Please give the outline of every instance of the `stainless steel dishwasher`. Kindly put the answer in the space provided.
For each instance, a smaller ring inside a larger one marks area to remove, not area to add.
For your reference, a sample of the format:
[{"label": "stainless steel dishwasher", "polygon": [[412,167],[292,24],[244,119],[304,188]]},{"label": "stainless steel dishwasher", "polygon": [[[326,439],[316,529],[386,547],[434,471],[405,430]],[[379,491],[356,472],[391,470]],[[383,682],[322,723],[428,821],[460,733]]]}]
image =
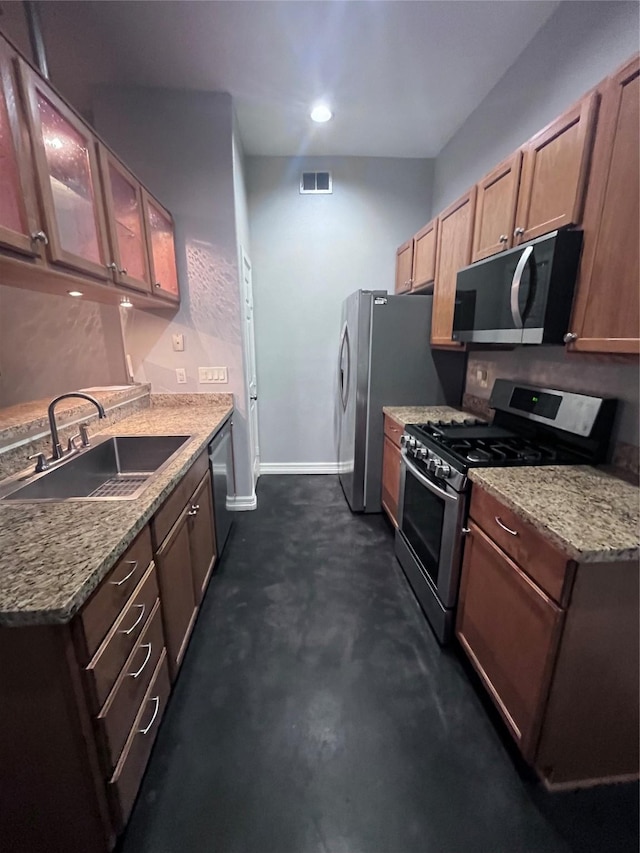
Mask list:
[{"label": "stainless steel dishwasher", "polygon": [[209,446],[209,462],[211,474],[214,506],[217,552],[218,558],[221,556],[232,524],[233,514],[227,507],[227,499],[235,495],[234,473],[231,429],[232,421],[228,420],[215,437]]}]

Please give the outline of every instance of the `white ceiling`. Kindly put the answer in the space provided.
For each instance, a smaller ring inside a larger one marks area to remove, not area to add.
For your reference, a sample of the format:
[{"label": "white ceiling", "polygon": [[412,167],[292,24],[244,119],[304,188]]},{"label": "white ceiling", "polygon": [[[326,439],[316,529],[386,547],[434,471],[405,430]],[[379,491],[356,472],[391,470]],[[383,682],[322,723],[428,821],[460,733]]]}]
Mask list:
[{"label": "white ceiling", "polygon": [[[536,0],[455,2],[387,0],[323,0],[319,2],[268,0],[228,0],[224,2],[94,2],[48,2],[43,4],[45,36],[50,47],[53,79],[85,108],[92,82],[112,82],[231,92],[234,99],[244,147],[249,155],[343,155],[417,157],[434,157],[515,60],[560,3]],[[307,114],[312,101],[325,98],[336,114],[327,125],[313,125]],[[68,62],[73,48],[74,63]]]}]

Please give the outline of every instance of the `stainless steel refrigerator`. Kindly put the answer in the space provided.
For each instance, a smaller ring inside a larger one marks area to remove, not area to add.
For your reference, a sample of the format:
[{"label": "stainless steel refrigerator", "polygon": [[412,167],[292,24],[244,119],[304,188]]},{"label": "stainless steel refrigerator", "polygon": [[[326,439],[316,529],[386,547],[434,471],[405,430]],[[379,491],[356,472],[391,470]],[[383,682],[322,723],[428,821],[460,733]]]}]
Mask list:
[{"label": "stainless steel refrigerator", "polygon": [[338,372],[337,428],[339,475],[344,493],[351,509],[357,512],[380,512],[383,444],[383,406],[414,405],[457,405],[461,402],[466,368],[466,355],[461,352],[432,350],[430,346],[431,316],[433,299],[431,295],[388,295],[386,291],[358,290],[343,303]]}]

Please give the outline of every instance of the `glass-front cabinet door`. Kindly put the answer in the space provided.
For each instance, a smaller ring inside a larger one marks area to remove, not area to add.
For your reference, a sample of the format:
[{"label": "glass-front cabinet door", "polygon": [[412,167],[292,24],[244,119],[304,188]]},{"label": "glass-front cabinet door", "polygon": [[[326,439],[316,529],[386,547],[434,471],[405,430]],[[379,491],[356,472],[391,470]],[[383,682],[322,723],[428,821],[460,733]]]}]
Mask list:
[{"label": "glass-front cabinet door", "polygon": [[39,224],[33,177],[33,165],[25,138],[23,120],[19,103],[15,67],[16,55],[4,41],[0,40],[0,246],[30,255],[37,255],[44,240]]},{"label": "glass-front cabinet door", "polygon": [[170,213],[165,209],[143,189],[142,193],[146,222],[153,293],[178,302],[180,297],[176,263],[173,220]]},{"label": "glass-front cabinet door", "polygon": [[40,78],[24,63],[19,64],[27,102],[27,112],[34,148],[35,161],[48,241],[48,255],[52,262],[105,279],[111,276],[107,261],[103,205],[94,137],[90,130]]},{"label": "glass-front cabinet door", "polygon": [[109,263],[117,283],[147,292],[151,292],[151,284],[147,251],[141,187],[137,179],[99,142],[98,147],[107,214],[107,225],[111,255]]}]

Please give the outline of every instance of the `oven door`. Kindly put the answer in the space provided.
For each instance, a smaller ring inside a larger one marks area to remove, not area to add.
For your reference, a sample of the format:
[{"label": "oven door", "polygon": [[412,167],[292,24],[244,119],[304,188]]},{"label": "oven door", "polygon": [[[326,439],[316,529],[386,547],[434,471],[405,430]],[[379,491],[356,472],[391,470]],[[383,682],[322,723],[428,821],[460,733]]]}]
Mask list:
[{"label": "oven door", "polygon": [[465,496],[432,480],[415,466],[403,453],[402,461],[401,488],[399,512],[399,530],[417,561],[423,574],[444,608],[451,608],[455,606],[457,599],[460,569],[462,530],[466,503]]}]

